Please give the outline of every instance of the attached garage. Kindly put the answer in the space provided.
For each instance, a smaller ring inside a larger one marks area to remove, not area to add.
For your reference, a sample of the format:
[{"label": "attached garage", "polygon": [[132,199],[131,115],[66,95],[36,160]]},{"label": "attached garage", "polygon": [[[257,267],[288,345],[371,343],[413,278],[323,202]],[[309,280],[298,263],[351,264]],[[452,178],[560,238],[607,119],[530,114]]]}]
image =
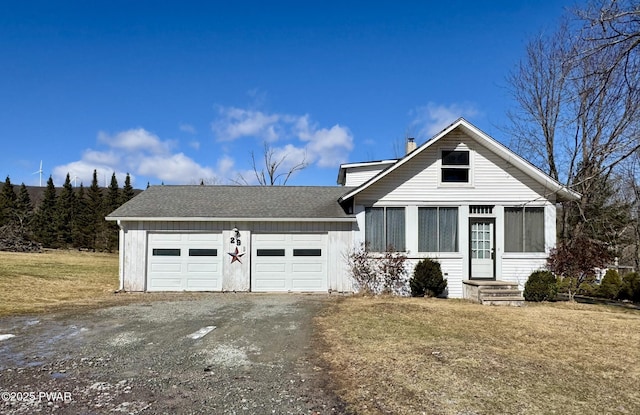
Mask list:
[{"label": "attached garage", "polygon": [[357,220],[336,201],[348,188],[336,187],[241,186],[151,186],[110,214],[106,219],[117,221],[120,228],[120,288],[125,291],[202,291],[311,292],[352,291],[351,281],[348,277],[344,255],[353,245],[353,232]]},{"label": "attached garage", "polygon": [[148,232],[148,252],[147,291],[220,291],[222,286],[222,233],[204,233]]},{"label": "attached garage", "polygon": [[261,233],[254,233],[252,237],[252,254],[251,285],[252,291],[267,291],[271,292],[282,291],[328,291],[327,261],[327,233],[277,233],[273,234]]}]

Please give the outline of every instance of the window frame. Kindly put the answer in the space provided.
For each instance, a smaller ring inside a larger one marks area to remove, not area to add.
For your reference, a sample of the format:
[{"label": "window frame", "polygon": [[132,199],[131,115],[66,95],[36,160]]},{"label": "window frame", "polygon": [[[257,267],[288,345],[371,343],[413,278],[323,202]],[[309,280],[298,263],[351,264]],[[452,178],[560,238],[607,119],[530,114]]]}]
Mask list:
[{"label": "window frame", "polygon": [[[474,158],[472,150],[466,147],[459,147],[455,148],[445,147],[439,149],[439,170],[438,175],[439,185],[445,187],[468,187],[473,185],[473,160]],[[467,153],[467,164],[453,163],[445,163],[445,157],[452,153]],[[445,171],[454,171],[457,170],[466,172],[466,181],[454,181],[444,180]]]},{"label": "window frame", "polygon": [[[545,206],[504,206],[504,224],[505,222],[503,238],[505,242],[504,250],[505,254],[542,254],[546,253],[546,244],[547,240],[546,233],[546,221]],[[541,213],[542,222],[541,235],[541,248],[538,250],[532,250],[527,248],[527,242],[531,245],[535,243],[530,240],[527,240],[527,235],[531,233],[527,231],[527,211],[535,211],[539,214]],[[512,239],[507,236],[507,232],[515,230],[515,226],[508,226],[507,221],[508,221],[507,214],[508,210],[521,212],[522,216],[521,222],[517,231],[522,233],[513,238],[520,239],[517,243],[519,245],[521,244],[522,248],[518,246],[518,250],[514,250],[513,247],[515,243],[512,243]]]},{"label": "window frame", "polygon": [[[405,206],[369,206],[365,208],[365,242],[368,248],[373,252],[386,252],[391,245],[396,252],[407,252],[407,233],[406,226],[407,210]],[[374,209],[377,210],[382,210],[382,238],[384,242],[384,246],[382,250],[379,250],[377,246],[372,246],[368,236],[371,229],[367,224],[367,213]],[[387,211],[392,210],[402,211],[402,223],[403,221],[402,234],[403,238],[402,242],[403,246],[401,247],[390,244],[388,230],[389,224],[387,218],[388,218]]]},{"label": "window frame", "polygon": [[[422,254],[425,253],[442,253],[451,254],[460,253],[460,210],[458,206],[418,206],[418,222],[417,227],[418,249],[418,253]],[[421,250],[421,237],[422,231],[420,217],[420,210],[435,209],[436,213],[436,219],[435,223],[436,229],[435,236],[436,246],[436,250]],[[440,213],[441,209],[455,210],[455,224],[456,230],[454,250],[441,250],[441,241],[440,229],[442,225]]]}]

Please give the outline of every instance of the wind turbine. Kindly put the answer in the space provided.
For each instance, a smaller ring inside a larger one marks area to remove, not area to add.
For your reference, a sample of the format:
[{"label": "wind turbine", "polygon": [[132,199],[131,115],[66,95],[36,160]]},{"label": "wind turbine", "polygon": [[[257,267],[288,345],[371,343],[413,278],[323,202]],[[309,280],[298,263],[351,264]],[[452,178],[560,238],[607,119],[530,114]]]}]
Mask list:
[{"label": "wind turbine", "polygon": [[31,174],[38,174],[39,172],[39,186],[42,187],[42,176],[43,170],[42,159],[40,162],[40,166],[38,171],[36,171],[33,173]]}]

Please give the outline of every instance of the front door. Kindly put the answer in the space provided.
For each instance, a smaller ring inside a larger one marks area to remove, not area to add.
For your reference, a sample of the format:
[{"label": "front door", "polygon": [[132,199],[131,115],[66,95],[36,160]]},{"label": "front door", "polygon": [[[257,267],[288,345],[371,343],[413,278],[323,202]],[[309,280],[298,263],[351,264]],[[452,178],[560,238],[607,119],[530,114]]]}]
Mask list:
[{"label": "front door", "polygon": [[470,279],[495,279],[494,236],[495,220],[491,218],[470,218]]}]

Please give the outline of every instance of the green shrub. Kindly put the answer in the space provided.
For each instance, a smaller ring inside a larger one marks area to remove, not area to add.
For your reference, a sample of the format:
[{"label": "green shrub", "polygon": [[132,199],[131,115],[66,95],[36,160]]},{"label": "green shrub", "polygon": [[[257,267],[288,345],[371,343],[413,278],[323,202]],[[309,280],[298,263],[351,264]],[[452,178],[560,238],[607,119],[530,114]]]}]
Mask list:
[{"label": "green shrub", "polygon": [[555,299],[558,291],[558,286],[556,277],[552,272],[540,270],[532,273],[525,284],[524,295],[525,300],[538,302],[541,301],[551,301]]},{"label": "green shrub", "polygon": [[579,286],[577,291],[576,294],[582,295],[590,297],[593,297],[598,295],[599,286],[593,282],[589,282],[585,281]]},{"label": "green shrub", "polygon": [[622,278],[622,282],[620,290],[618,294],[618,298],[624,300],[629,300],[635,302],[640,302],[640,274],[634,272],[625,274]]},{"label": "green shrub", "polygon": [[413,277],[411,278],[410,283],[411,295],[415,297],[423,297],[421,296],[435,297],[441,295],[447,287],[447,282],[443,277],[440,263],[431,259],[424,259],[417,263],[414,269]]},{"label": "green shrub", "polygon": [[606,273],[600,284],[598,291],[598,296],[609,299],[613,299],[617,298],[617,297],[622,285],[622,281],[617,271],[610,269]]}]

